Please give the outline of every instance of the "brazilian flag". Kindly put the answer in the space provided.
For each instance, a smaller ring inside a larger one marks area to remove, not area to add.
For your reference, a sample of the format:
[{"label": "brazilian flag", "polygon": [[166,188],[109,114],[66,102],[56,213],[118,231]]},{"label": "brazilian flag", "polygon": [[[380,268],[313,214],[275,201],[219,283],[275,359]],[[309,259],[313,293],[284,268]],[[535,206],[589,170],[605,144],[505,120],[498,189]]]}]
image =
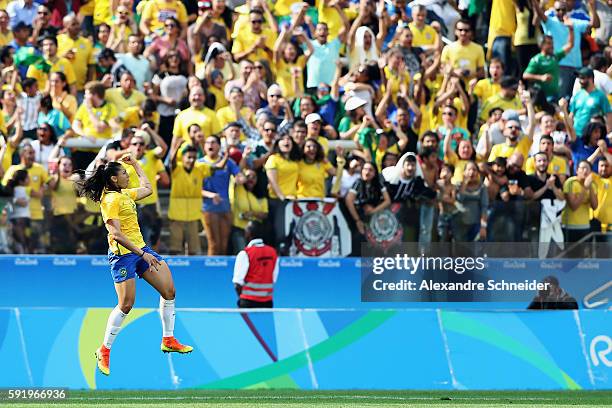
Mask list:
[{"label": "brazilian flag", "polygon": [[28,66],[33,65],[37,69],[48,74],[51,70],[51,66],[43,57],[34,47],[27,47],[23,46],[17,51],[14,56],[14,61],[15,65],[20,66]]}]

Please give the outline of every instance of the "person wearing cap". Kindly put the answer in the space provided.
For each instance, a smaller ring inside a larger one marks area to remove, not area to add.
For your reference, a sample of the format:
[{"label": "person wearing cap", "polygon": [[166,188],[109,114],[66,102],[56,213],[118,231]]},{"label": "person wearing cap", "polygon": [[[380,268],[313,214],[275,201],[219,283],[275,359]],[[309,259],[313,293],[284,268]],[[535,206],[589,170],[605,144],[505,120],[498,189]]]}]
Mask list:
[{"label": "person wearing cap", "polygon": [[528,114],[528,129],[526,135],[521,138],[521,124],[518,117],[506,120],[502,132],[505,139],[505,143],[494,144],[489,155],[488,162],[493,162],[498,157],[506,158],[510,157],[513,153],[517,152],[521,154],[523,159],[528,157],[528,152],[531,147],[535,130],[535,111],[534,106],[528,91],[524,91],[521,97],[522,101],[526,105]]},{"label": "person wearing cap", "polygon": [[97,54],[98,67],[103,75],[102,80],[109,88],[112,87],[119,86],[121,75],[126,71],[130,72],[123,62],[118,60],[114,51],[109,48],[105,48]]},{"label": "person wearing cap", "polygon": [[493,108],[501,108],[505,110],[510,109],[517,111],[518,115],[525,113],[525,110],[518,94],[518,89],[519,83],[517,79],[509,76],[502,77],[500,84],[501,88],[499,92],[485,100],[482,105],[479,118],[482,122],[486,122],[489,112]]},{"label": "person wearing cap", "polygon": [[573,32],[575,40],[573,46],[564,58],[559,61],[560,68],[559,83],[559,97],[570,98],[577,69],[582,68],[581,41],[577,41],[586,33],[590,33],[591,28],[598,28],[600,25],[599,17],[595,11],[595,0],[588,0],[588,6],[590,14],[590,21],[585,21],[568,17],[568,4],[564,1],[554,1],[554,8],[555,12],[553,16],[548,16],[537,1],[532,4],[533,10],[540,18],[544,34],[549,35],[554,39],[554,48],[557,52],[564,48],[569,36],[568,24],[564,22],[569,18],[573,27]]},{"label": "person wearing cap", "polygon": [[579,70],[578,74],[581,90],[573,96],[570,102],[570,115],[573,120],[576,133],[579,137],[583,134],[583,131],[593,116],[600,115],[606,117],[606,127],[608,133],[612,131],[612,111],[606,95],[600,90],[595,87],[593,70],[588,67],[584,67]]},{"label": "person wearing cap", "polygon": [[329,149],[329,142],[327,138],[322,135],[324,131],[323,126],[323,122],[321,116],[317,113],[312,113],[307,115],[304,121],[307,127],[307,134],[306,138],[312,138],[316,140],[323,147],[324,153],[326,156]]},{"label": "person wearing cap", "polygon": [[[595,87],[608,96],[608,100],[612,103],[612,78],[606,73],[609,66],[608,59],[601,53],[592,54],[589,60],[589,67],[593,69]],[[579,79],[576,78],[573,89],[572,95],[574,95],[581,90]],[[612,17],[612,5],[610,8]]]},{"label": "person wearing cap", "polygon": [[540,45],[540,52],[531,59],[523,75],[523,79],[530,81],[534,81],[544,92],[549,101],[557,101],[559,90],[559,62],[572,50],[574,39],[573,25],[570,19],[566,18],[564,22],[568,29],[569,34],[567,42],[560,51],[554,52],[554,39],[550,36],[544,36]]},{"label": "person wearing cap", "polygon": [[[161,160],[166,154],[168,147],[161,137],[147,124],[143,124],[140,128],[135,131],[130,143],[128,150],[139,163],[148,179],[151,183],[152,190],[152,194],[149,196],[137,201],[139,223],[145,243],[152,248],[157,248],[160,235],[162,223],[161,217],[158,211],[158,183],[163,187],[168,187],[170,184],[169,176]],[[139,184],[138,177],[133,166],[121,162],[128,174],[129,178],[128,188],[137,188]],[[150,141],[153,141],[155,148],[150,148]]]},{"label": "person wearing cap", "polygon": [[43,56],[43,60],[39,61],[28,68],[26,76],[37,80],[39,88],[42,92],[48,92],[48,81],[50,72],[63,72],[66,76],[67,81],[70,87],[70,93],[76,96],[76,76],[71,62],[65,58],[61,57],[57,55],[58,45],[56,36],[47,36],[42,39],[41,45]]},{"label": "person wearing cap", "polygon": [[366,116],[365,108],[367,101],[357,96],[350,96],[345,103],[345,110],[346,114],[340,121],[338,127],[339,135],[341,139],[352,139],[360,128],[364,117]]}]

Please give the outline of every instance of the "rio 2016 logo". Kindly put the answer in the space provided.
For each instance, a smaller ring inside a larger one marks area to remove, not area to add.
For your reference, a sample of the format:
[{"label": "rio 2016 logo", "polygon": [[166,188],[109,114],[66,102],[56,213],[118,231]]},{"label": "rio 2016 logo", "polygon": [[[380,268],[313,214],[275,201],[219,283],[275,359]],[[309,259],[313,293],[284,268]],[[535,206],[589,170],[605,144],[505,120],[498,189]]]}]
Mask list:
[{"label": "rio 2016 logo", "polygon": [[[593,363],[596,368],[601,363],[608,368],[612,368],[612,361],[609,356],[612,352],[612,340],[609,336],[603,335],[599,335],[594,337],[590,345],[590,356]],[[598,345],[603,342],[604,348],[602,348]]]}]

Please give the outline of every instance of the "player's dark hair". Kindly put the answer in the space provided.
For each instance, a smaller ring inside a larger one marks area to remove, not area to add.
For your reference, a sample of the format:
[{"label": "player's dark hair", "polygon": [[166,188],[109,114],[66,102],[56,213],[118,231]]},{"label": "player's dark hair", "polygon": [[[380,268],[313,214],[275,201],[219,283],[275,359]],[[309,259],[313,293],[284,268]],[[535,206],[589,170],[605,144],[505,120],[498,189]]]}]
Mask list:
[{"label": "player's dark hair", "polygon": [[554,144],[554,140],[551,136],[547,135],[542,135],[540,139],[540,142],[544,140],[546,140],[552,143],[553,144]]},{"label": "player's dark hair", "polygon": [[123,167],[119,162],[115,162],[113,161],[97,167],[92,175],[76,183],[78,194],[88,198],[95,202],[101,202],[101,197],[105,190],[117,191],[118,187],[112,182],[111,177],[116,176]]}]

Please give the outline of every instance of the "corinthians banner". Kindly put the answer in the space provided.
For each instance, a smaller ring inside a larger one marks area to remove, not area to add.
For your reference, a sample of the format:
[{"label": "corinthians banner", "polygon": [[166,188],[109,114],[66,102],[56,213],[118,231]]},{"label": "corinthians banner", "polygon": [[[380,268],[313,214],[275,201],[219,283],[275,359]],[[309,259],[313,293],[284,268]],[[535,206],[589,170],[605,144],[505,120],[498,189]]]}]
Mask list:
[{"label": "corinthians banner", "polygon": [[285,234],[290,242],[289,256],[318,257],[342,257],[350,255],[352,249],[351,234],[350,230],[336,200],[328,199],[323,200],[315,199],[302,199],[285,205]]}]

